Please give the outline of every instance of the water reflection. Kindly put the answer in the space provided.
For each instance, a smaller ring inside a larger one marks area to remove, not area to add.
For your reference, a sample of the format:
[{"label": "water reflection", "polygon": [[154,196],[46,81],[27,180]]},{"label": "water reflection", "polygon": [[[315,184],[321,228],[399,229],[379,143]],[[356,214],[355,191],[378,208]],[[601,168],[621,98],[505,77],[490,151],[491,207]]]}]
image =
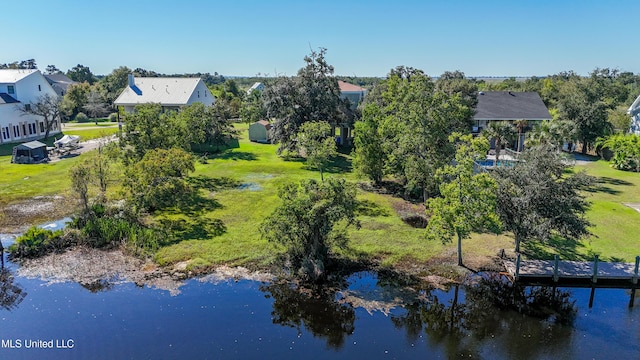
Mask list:
[{"label": "water reflection", "polygon": [[23,301],[27,294],[19,284],[15,283],[15,279],[12,272],[3,266],[0,269],[0,308],[10,311],[14,309]]},{"label": "water reflection", "polygon": [[300,334],[302,326],[316,337],[325,339],[328,346],[336,350],[343,347],[346,337],[354,333],[355,311],[351,306],[341,301],[336,300],[336,289],[302,289],[290,283],[275,283],[260,287],[262,291],[267,293],[266,298],[273,297],[272,323],[296,328]]},{"label": "water reflection", "polygon": [[560,349],[566,353],[565,346],[569,345],[572,333],[571,326],[575,318],[577,310],[569,293],[561,290],[543,287],[517,287],[495,275],[482,277],[475,285],[465,287],[464,292],[456,285],[449,293],[428,290],[424,291],[422,299],[405,306],[406,313],[399,315],[392,315],[391,320],[396,328],[404,328],[408,341],[415,342],[422,333],[426,333],[430,346],[441,346],[450,357],[481,357],[487,343],[491,343],[493,351],[504,352],[505,357],[532,358],[552,354],[554,349]]}]

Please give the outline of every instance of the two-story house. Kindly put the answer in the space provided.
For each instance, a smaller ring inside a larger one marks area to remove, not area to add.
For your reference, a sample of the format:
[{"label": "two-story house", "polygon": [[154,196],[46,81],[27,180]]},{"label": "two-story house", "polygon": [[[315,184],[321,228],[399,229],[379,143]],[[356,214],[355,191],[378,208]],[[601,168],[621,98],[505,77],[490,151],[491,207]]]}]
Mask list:
[{"label": "two-story house", "polygon": [[[40,98],[46,95],[57,97],[56,92],[39,70],[11,69],[1,69],[0,74],[0,143],[6,143],[19,142],[41,138],[46,133],[46,125],[41,117],[20,111],[20,107],[37,103]],[[61,128],[60,119],[56,119],[51,128],[49,135],[58,134]]]}]

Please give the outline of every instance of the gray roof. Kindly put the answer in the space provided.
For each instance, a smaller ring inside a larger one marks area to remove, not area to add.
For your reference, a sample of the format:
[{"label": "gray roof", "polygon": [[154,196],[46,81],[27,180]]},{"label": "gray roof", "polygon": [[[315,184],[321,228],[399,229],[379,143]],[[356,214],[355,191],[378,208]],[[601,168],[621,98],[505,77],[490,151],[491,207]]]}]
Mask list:
[{"label": "gray roof", "polygon": [[25,143],[15,146],[19,148],[36,149],[46,147],[46,144],[42,143],[38,141],[33,141]]},{"label": "gray roof", "polygon": [[72,80],[65,75],[60,73],[55,74],[44,74],[44,76],[49,83],[54,89],[58,94],[62,95],[66,93],[68,88],[70,84],[75,84],[76,82]]},{"label": "gray roof", "polygon": [[473,120],[551,120],[552,118],[547,108],[537,92],[519,92],[497,91],[487,91],[478,93],[478,102]]},{"label": "gray roof", "polygon": [[10,95],[6,93],[0,93],[0,104],[4,104],[19,103],[19,101],[14,98]]}]

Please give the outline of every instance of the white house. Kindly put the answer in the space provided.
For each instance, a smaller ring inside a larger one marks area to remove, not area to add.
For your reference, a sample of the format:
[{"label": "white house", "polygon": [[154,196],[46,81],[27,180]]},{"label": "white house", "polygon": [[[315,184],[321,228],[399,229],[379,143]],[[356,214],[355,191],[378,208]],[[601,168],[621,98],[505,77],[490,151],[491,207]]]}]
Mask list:
[{"label": "white house", "polygon": [[135,77],[130,73],[128,81],[128,85],[122,92],[114,102],[117,107],[124,107],[125,112],[132,112],[137,105],[153,103],[161,104],[164,110],[177,110],[184,106],[189,105],[196,102],[200,102],[208,106],[214,105],[215,99],[201,78],[190,78],[144,77]]},{"label": "white house", "polygon": [[627,112],[631,116],[631,120],[630,133],[638,135],[640,135],[640,96],[638,96],[631,106],[629,108]]},{"label": "white house", "polygon": [[249,95],[255,90],[256,90],[260,92],[264,91],[265,87],[265,85],[264,84],[260,82],[257,82],[253,84],[249,90],[247,90],[247,95]]},{"label": "white house", "polygon": [[[2,69],[0,73],[0,143],[19,142],[41,138],[46,133],[46,125],[40,116],[26,114],[18,110],[20,106],[36,103],[40,97],[47,95],[57,97],[56,92],[39,70],[9,69]],[[49,133],[50,135],[60,133],[60,119],[56,119]]]}]

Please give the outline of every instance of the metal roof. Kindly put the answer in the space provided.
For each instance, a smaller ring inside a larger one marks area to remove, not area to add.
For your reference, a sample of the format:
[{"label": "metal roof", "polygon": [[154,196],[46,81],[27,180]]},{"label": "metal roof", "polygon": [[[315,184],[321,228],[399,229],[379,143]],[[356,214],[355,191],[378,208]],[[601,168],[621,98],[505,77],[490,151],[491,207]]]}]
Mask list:
[{"label": "metal roof", "polygon": [[19,103],[21,102],[14,98],[10,95],[6,93],[0,93],[0,104],[8,104],[15,103]]},{"label": "metal roof", "polygon": [[38,71],[34,69],[0,69],[0,83],[14,83]]},{"label": "metal roof", "polygon": [[[187,104],[196,87],[202,80],[199,78],[177,78],[155,77],[134,77],[134,87],[127,86],[114,102],[115,105],[131,105],[151,103],[158,103],[164,105],[171,105],[178,106]],[[210,93],[208,96],[214,97]]]},{"label": "metal roof", "polygon": [[18,148],[36,149],[44,147],[47,145],[38,141],[32,141],[30,142],[25,143],[15,146]]}]

